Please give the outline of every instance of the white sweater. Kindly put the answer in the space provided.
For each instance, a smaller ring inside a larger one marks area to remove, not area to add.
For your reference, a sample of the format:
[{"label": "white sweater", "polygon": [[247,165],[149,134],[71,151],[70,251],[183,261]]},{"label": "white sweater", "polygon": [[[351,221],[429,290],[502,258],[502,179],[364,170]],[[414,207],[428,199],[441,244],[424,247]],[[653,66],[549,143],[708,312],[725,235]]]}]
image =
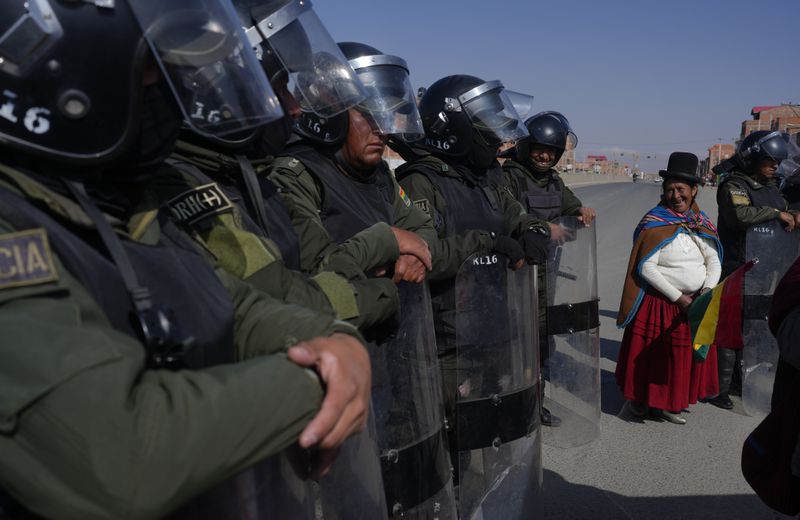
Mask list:
[{"label": "white sweater", "polygon": [[716,247],[712,241],[689,233],[682,229],[676,238],[668,244],[651,255],[642,266],[642,276],[646,282],[664,295],[669,301],[674,302],[683,294],[691,294],[703,288],[712,288],[718,283],[721,273],[721,266]]}]

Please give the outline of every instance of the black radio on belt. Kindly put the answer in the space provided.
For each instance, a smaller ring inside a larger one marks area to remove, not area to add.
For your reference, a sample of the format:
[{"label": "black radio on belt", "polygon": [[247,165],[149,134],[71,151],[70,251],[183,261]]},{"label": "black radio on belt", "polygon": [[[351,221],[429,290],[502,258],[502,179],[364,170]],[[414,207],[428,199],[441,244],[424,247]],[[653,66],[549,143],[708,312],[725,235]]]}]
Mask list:
[{"label": "black radio on belt", "polygon": [[195,343],[195,338],[184,334],[179,325],[172,309],[160,304],[153,304],[148,307],[134,311],[139,325],[148,355],[148,367],[175,370],[186,368],[186,355]]}]

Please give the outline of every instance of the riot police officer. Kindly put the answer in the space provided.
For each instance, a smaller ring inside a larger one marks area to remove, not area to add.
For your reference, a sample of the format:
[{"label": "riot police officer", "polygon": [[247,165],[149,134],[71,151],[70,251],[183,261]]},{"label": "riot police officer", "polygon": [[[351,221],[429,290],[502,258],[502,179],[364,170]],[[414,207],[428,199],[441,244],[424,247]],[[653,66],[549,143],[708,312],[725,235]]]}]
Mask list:
[{"label": "riot police officer", "polygon": [[[384,53],[373,47],[353,41],[338,44],[367,88],[367,97],[350,111],[326,119],[305,108],[298,121],[296,132],[303,137],[288,146],[283,157],[277,159],[272,177],[280,186],[300,238],[303,269],[312,269],[332,249],[360,241],[373,250],[362,269],[374,274],[393,269],[392,279],[411,283],[399,283],[400,310],[394,323],[380,324],[365,330],[374,371],[373,400],[388,509],[394,514],[410,518],[455,518],[456,509],[444,434],[443,409],[435,351],[429,296],[425,287],[418,285],[432,267],[437,274],[447,258],[438,254],[436,234],[428,216],[412,204],[392,177],[382,157],[389,135],[409,140],[421,135],[422,128],[409,79],[409,67],[402,58]],[[398,249],[393,236],[409,235],[430,245],[432,264]],[[374,244],[363,241],[369,235],[379,238]]]},{"label": "riot police officer", "polygon": [[[252,510],[257,497],[237,495],[244,485],[258,488],[258,475],[249,473],[224,481],[300,439],[301,446],[319,448],[325,461],[348,434],[363,428],[369,382],[369,363],[354,328],[310,309],[280,303],[212,267],[212,259],[193,245],[143,192],[142,177],[159,174],[183,116],[206,133],[237,131],[280,116],[276,102],[226,0],[183,0],[180,4],[146,1],[87,2],[75,5],[38,0],[0,6],[0,52],[4,99],[0,127],[4,157],[0,170],[0,272],[0,327],[3,337],[0,371],[7,384],[0,401],[2,418],[0,514],[82,518],[161,517],[181,507],[179,517],[220,518]],[[186,210],[220,205],[219,193],[212,189],[187,202]],[[205,107],[225,104],[227,112],[210,117]],[[327,397],[321,402],[320,378],[327,383]],[[318,376],[301,367],[318,367]]]},{"label": "riot police officer", "polygon": [[[549,222],[551,239],[554,243],[562,240],[568,231],[552,221],[562,216],[575,216],[587,226],[591,225],[595,217],[594,209],[586,207],[565,184],[555,166],[565,151],[574,149],[577,145],[577,137],[566,118],[559,112],[550,111],[538,113],[525,121],[529,136],[518,141],[515,146],[504,154],[513,156],[503,162],[503,172],[512,192],[529,213]],[[546,374],[545,364],[549,356],[547,317],[548,306],[547,297],[548,292],[546,270],[541,268],[538,272],[539,308],[540,319],[539,328],[542,373]],[[542,407],[542,424],[549,426],[560,426],[560,417],[553,416],[547,408]],[[545,384],[542,379],[542,391]]]},{"label": "riot police officer", "polygon": [[[766,252],[746,251],[746,230],[751,225],[779,221],[789,232],[796,226],[796,217],[788,211],[787,202],[779,190],[775,174],[781,162],[787,158],[787,136],[780,132],[756,131],[744,138],[738,147],[735,156],[714,170],[722,174],[717,193],[717,201],[719,209],[718,224],[719,237],[723,247],[722,278],[726,277],[752,257]],[[731,391],[741,392],[741,350],[734,350],[718,344],[718,363],[720,387],[720,394],[708,402],[725,409],[731,409],[733,404],[728,395]]]},{"label": "riot police officer", "polygon": [[301,114],[295,129],[298,136],[275,162],[270,178],[281,187],[281,194],[290,212],[293,224],[300,238],[301,269],[313,272],[336,248],[343,248],[368,272],[393,266],[395,280],[421,282],[431,267],[430,237],[435,236],[427,216],[412,206],[408,198],[392,177],[382,157],[389,135],[419,135],[422,131],[408,80],[408,67],[401,58],[391,57],[365,44],[347,42],[338,44],[352,64],[362,57],[385,56],[388,63],[361,64],[362,73],[375,75],[379,78],[367,98],[356,107],[334,117],[320,117],[306,107]]},{"label": "riot police officer", "polygon": [[[525,466],[535,458],[538,427],[537,383],[529,381],[537,367],[521,362],[515,364],[524,374],[519,380],[510,374],[509,359],[526,359],[535,352],[535,339],[515,340],[526,335],[509,323],[509,316],[526,310],[513,308],[514,298],[507,292],[515,290],[505,263],[518,270],[526,261],[543,262],[550,227],[536,216],[529,215],[504,185],[500,166],[496,159],[500,145],[527,135],[501,82],[483,80],[474,76],[456,75],[437,80],[423,93],[419,107],[425,131],[425,140],[403,150],[411,160],[397,169],[397,178],[415,205],[431,216],[441,243],[458,243],[461,248],[482,254],[462,266],[458,275],[431,284],[439,358],[442,366],[450,432],[451,454],[460,479],[459,504],[461,516],[470,517],[481,511],[485,517],[530,517],[531,511],[519,504],[520,497],[528,497],[534,487],[527,479],[539,472]],[[496,474],[507,468],[509,478],[500,484]],[[518,450],[516,458],[503,455],[509,448]],[[458,281],[468,278],[475,282],[460,285]],[[520,326],[531,323],[526,315]],[[528,475],[519,481],[511,475]]]}]

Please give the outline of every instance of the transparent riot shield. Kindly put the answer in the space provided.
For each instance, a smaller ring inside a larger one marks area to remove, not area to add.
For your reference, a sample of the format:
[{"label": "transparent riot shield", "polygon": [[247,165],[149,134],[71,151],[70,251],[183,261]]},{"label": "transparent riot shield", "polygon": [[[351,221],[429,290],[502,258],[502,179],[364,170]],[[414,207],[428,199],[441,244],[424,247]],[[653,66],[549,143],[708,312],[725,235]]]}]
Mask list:
[{"label": "transparent riot shield", "polygon": [[308,464],[306,451],[293,447],[265,460],[233,477],[210,491],[191,501],[169,517],[173,519],[226,520],[268,520],[290,518],[304,520],[315,520],[314,496],[310,484],[305,478]]},{"label": "transparent riot shield", "polygon": [[548,254],[544,291],[547,297],[546,324],[547,344],[539,347],[549,349],[549,356],[543,367],[543,373],[550,384],[545,384],[545,406],[562,421],[560,427],[544,428],[544,443],[559,447],[572,447],[587,444],[598,438],[600,432],[601,396],[599,361],[599,324],[595,227],[586,227],[575,217],[561,217],[553,222],[562,230],[560,240],[551,242]]},{"label": "transparent riot shield", "polygon": [[536,283],[535,270],[527,266],[517,271],[508,270],[508,259],[502,255],[472,256],[463,264],[457,276],[455,286],[456,361],[454,377],[445,377],[456,400],[458,499],[459,512],[462,519],[528,519],[540,516],[542,483],[538,355],[536,321],[531,319],[535,304],[530,287]]},{"label": "transparent riot shield", "polygon": [[343,445],[329,473],[319,481],[316,487],[317,499],[317,520],[348,520],[356,518],[387,519],[387,510],[383,487],[376,437],[374,403],[370,408],[369,419],[365,431],[348,439]]},{"label": "transparent riot shield", "polygon": [[777,220],[753,226],[747,230],[745,252],[747,259],[758,258],[758,264],[745,274],[744,285],[743,320],[742,385],[742,401],[746,412],[753,416],[765,415],[770,412],[770,403],[778,358],[778,346],[768,327],[767,318],[771,303],[771,297],[778,283],[800,253],[800,232],[787,232]]},{"label": "transparent riot shield", "polygon": [[457,518],[450,460],[446,440],[441,377],[438,361],[429,291],[426,284],[400,283],[398,287],[400,299],[399,319],[389,329],[385,336],[370,345],[370,355],[373,368],[373,399],[386,500],[391,517],[414,519],[453,519]]}]

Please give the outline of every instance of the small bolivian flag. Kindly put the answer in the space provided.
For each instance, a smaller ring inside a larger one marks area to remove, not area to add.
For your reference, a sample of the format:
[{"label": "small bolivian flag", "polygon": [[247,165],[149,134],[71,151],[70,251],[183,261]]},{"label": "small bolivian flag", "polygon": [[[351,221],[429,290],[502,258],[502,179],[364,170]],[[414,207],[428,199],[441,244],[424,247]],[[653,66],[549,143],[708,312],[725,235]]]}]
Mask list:
[{"label": "small bolivian flag", "polygon": [[402,187],[399,187],[399,195],[401,199],[407,207],[411,207],[411,201],[405,191]]},{"label": "small bolivian flag", "polygon": [[743,348],[742,327],[743,285],[745,273],[751,269],[759,260],[755,259],[747,262],[727,277],[715,287],[696,298],[688,308],[688,316],[691,328],[693,348],[695,356],[702,360],[706,358],[710,345],[715,344],[734,349]]}]

